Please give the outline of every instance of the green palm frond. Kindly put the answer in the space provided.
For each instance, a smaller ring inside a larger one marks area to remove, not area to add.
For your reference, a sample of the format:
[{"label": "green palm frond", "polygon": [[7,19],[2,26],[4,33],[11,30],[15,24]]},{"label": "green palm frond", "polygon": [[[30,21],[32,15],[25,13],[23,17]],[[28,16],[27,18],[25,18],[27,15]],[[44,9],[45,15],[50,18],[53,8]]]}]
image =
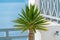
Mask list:
[{"label": "green palm frond", "polygon": [[15,22],[14,27],[18,27],[16,28],[21,29],[21,27],[23,32],[27,30],[32,29],[35,33],[36,31],[36,29],[41,30],[46,30],[46,27],[42,25],[47,25],[46,21],[47,22],[48,21],[44,20],[44,17],[39,14],[41,14],[41,10],[40,10],[34,5],[30,5],[30,8],[27,4],[25,10],[23,8],[21,12],[23,14],[18,14],[19,18],[18,16],[17,19],[13,20],[14,24]]}]

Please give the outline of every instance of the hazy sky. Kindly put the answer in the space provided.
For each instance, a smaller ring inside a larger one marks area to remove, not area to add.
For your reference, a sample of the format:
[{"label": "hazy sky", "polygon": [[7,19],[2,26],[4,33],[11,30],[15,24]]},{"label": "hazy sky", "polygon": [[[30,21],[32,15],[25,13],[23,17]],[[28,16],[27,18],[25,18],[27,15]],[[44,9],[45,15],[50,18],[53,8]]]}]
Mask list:
[{"label": "hazy sky", "polygon": [[25,2],[27,0],[0,0],[0,2]]},{"label": "hazy sky", "polygon": [[[25,3],[28,1],[24,0],[25,1],[21,0],[0,0],[0,28],[9,28],[13,27],[13,23],[11,21],[15,19],[16,18],[17,18],[19,12],[21,15],[21,10],[22,8],[25,9]],[[19,1],[20,1],[20,2],[19,3]]]}]

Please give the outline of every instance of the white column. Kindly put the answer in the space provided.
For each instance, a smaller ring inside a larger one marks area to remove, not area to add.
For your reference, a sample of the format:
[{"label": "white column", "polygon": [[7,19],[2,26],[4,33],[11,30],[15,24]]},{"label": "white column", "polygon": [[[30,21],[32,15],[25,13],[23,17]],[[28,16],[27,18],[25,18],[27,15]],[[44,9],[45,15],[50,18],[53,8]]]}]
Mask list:
[{"label": "white column", "polygon": [[36,30],[35,36],[35,40],[41,40],[41,35],[40,31]]},{"label": "white column", "polygon": [[[39,1],[40,0],[29,0],[29,5],[28,3],[29,7],[31,3],[33,6],[35,4],[37,7],[39,4],[38,5]],[[37,29],[35,35],[35,40],[41,40],[41,35],[39,31]]]},{"label": "white column", "polygon": [[35,4],[35,0],[29,0],[29,4],[27,5],[33,4],[31,5]]}]

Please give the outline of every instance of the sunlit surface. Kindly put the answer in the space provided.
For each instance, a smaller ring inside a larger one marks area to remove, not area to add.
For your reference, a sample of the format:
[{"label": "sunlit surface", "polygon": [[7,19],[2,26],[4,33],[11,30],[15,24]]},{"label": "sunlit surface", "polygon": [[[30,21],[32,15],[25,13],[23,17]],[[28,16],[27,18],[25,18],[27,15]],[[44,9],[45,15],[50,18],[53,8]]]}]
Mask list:
[{"label": "sunlit surface", "polygon": [[54,22],[60,23],[60,0],[40,0],[40,5],[39,3],[40,7],[40,8],[43,12],[43,16],[48,20]]}]

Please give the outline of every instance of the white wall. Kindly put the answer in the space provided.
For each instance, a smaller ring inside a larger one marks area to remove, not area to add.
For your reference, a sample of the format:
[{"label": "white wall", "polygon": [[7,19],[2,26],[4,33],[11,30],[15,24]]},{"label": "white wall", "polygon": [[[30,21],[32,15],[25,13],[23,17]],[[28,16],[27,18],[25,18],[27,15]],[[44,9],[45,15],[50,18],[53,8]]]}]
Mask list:
[{"label": "white wall", "polygon": [[[38,29],[36,34],[35,32],[35,40],[60,40],[60,24],[58,24],[54,22],[52,24],[52,22],[48,25],[46,25],[47,31],[38,31]],[[56,31],[59,31],[59,36],[55,35]]]},{"label": "white wall", "polygon": [[35,40],[41,40],[41,34],[37,29],[35,35]]},{"label": "white wall", "polygon": [[[35,39],[38,40],[60,40],[60,24],[58,24],[54,22],[52,24],[52,22],[48,25],[46,25],[47,29],[47,31],[37,31],[37,33],[35,35]],[[56,31],[59,31],[59,36],[55,35]]]},{"label": "white wall", "polygon": [[[54,22],[50,22],[50,24],[48,25],[46,25],[48,31],[44,32],[46,31],[37,31],[36,35],[35,36],[36,40],[60,40],[60,24],[58,24]],[[35,0],[35,6],[36,4],[39,8],[39,0]],[[59,31],[59,36],[55,35],[56,31]]]},{"label": "white wall", "polygon": [[35,0],[29,0],[29,4],[27,5],[34,4],[35,4]]},{"label": "white wall", "polygon": [[[56,34],[55,36],[56,31],[60,31],[60,24],[54,23],[54,22],[49,25],[46,25],[48,31],[44,32],[45,31],[41,31],[41,40],[60,40],[60,39],[56,38],[58,37]],[[60,37],[60,36],[59,36],[59,37]]]},{"label": "white wall", "polygon": [[[44,32],[46,31],[38,31],[38,29],[36,34],[35,32],[35,40],[55,40],[60,40],[60,39],[59,39],[60,35],[59,36],[55,35],[56,31],[60,31],[60,24],[58,24],[54,22],[50,22],[50,24],[48,25],[46,25],[48,31]],[[36,4],[34,5],[39,6],[39,0],[29,0],[29,4]]]}]

